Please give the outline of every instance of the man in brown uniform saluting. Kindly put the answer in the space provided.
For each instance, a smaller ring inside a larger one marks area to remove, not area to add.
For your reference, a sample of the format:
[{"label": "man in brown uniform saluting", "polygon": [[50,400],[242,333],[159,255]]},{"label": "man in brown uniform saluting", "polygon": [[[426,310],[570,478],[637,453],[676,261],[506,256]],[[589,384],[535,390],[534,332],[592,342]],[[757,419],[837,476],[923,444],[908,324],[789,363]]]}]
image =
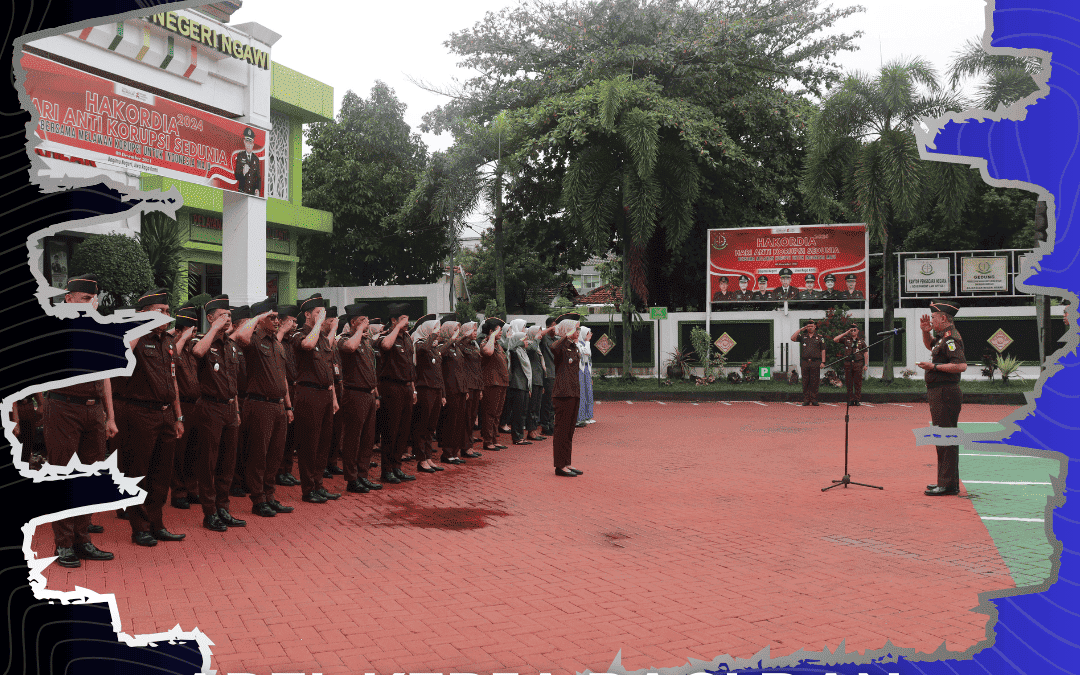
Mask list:
[{"label": "man in brown uniform saluting", "polygon": [[[176,340],[177,380],[182,413],[189,420],[199,396],[198,361],[192,351],[194,344],[200,336],[196,337],[194,333],[199,321],[198,307],[189,302],[180,307],[176,312],[175,331]],[[193,424],[187,424],[183,436],[177,441],[174,454],[174,466],[171,484],[171,503],[174,508],[189,509],[191,503],[198,503],[198,488],[195,470],[198,455],[198,451]]]},{"label": "man in brown uniform saluting", "polygon": [[[336,328],[337,319],[325,320],[326,302],[318,293],[302,302],[299,309],[304,321],[303,328],[292,335],[291,340],[296,360],[298,376],[295,400],[295,432],[298,443],[297,450],[303,501],[320,504],[340,497],[340,493],[331,493],[323,487],[323,474],[329,454],[332,433],[333,415],[338,409],[334,381],[331,346],[326,334]],[[328,323],[327,330],[323,329],[324,323]]]},{"label": "man in brown uniform saluting", "polygon": [[834,337],[834,341],[843,345],[844,365],[844,378],[847,390],[848,399],[852,406],[860,406],[862,381],[865,373],[868,368],[869,356],[866,343],[859,328],[854,326],[848,330]]},{"label": "man in brown uniform saluting", "polygon": [[343,396],[339,413],[343,415],[344,426],[342,456],[347,491],[355,493],[366,493],[371,490],[382,489],[382,485],[369,480],[369,471],[375,434],[376,412],[380,404],[374,350],[369,334],[368,306],[362,302],[345,306],[344,316],[349,332],[338,337],[338,348],[343,368]]},{"label": "man in brown uniform saluting", "polygon": [[[110,380],[104,379],[67,386],[46,393],[43,411],[43,426],[48,463],[58,466],[66,466],[74,455],[78,455],[80,463],[88,465],[105,459],[106,439],[115,436],[117,431],[113,408]],[[114,559],[114,554],[96,548],[91,542],[89,530],[91,519],[90,513],[58,520],[52,523],[58,565],[70,568],[80,567],[82,559],[103,561]],[[96,275],[86,274],[68,280],[65,302],[96,305],[99,285]]]},{"label": "man in brown uniform saluting", "polygon": [[293,512],[293,507],[285,506],[275,499],[274,475],[280,465],[285,446],[288,424],[293,418],[293,408],[288,387],[286,354],[279,338],[281,323],[279,309],[268,300],[251,306],[256,316],[251,334],[242,329],[233,336],[243,348],[248,371],[246,402],[243,411],[243,425],[247,432],[248,452],[245,481],[249,489],[252,502],[252,513],[264,517],[273,517],[280,513]]},{"label": "man in brown uniform saluting", "polygon": [[483,392],[481,415],[481,434],[485,450],[494,451],[508,447],[498,443],[499,420],[503,410],[506,392],[509,382],[508,358],[499,340],[504,322],[497,317],[489,317],[484,324],[486,339],[481,345],[481,369],[484,387]]},{"label": "man in brown uniform saluting", "polygon": [[[920,320],[924,346],[931,350],[931,361],[915,364],[924,370],[932,422],[937,428],[956,428],[963,399],[959,386],[961,375],[967,368],[963,341],[952,320],[958,310],[958,306],[938,301],[930,304],[931,316],[923,315]],[[959,447],[955,445],[937,447],[938,468],[936,485],[928,485],[924,494],[928,496],[946,496],[959,494]]]},{"label": "man in brown uniform saluting", "polygon": [[801,373],[804,401],[803,406],[818,406],[818,392],[820,384],[820,369],[825,360],[825,344],[823,336],[815,334],[817,325],[815,320],[810,320],[790,337],[791,341],[800,343]]},{"label": "man in brown uniform saluting", "polygon": [[[121,452],[124,463],[124,473],[129,476],[143,476],[140,485],[148,493],[144,503],[127,509],[126,513],[132,529],[132,542],[142,546],[155,546],[158,541],[179,541],[187,535],[170,533],[163,524],[162,507],[168,495],[176,440],[184,435],[184,426],[175,374],[175,346],[167,331],[168,323],[129,343],[137,360],[133,372],[125,383],[123,399],[119,398],[117,408],[121,422]],[[137,311],[169,314],[168,289],[158,288],[143,295],[137,302]]]},{"label": "man in brown uniform saluting", "polygon": [[390,332],[379,341],[380,357],[377,365],[382,405],[385,411],[383,427],[381,431],[381,454],[382,482],[393,484],[415,480],[415,476],[402,472],[401,459],[409,439],[411,428],[412,407],[418,401],[415,386],[416,373],[413,341],[407,330],[409,321],[408,306],[404,303],[394,303],[388,306]]}]

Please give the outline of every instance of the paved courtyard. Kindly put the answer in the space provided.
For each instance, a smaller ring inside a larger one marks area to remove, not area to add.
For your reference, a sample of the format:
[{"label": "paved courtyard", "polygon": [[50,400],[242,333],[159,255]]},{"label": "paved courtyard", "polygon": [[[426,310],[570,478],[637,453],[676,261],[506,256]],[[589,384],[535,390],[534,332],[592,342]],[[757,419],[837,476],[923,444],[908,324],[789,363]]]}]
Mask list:
[{"label": "paved courtyard", "polygon": [[[130,544],[128,525],[110,512],[94,516],[107,530],[94,541],[118,559],[71,570],[49,565],[49,589],[87,588],[116,595],[124,631],[133,634],[199,628],[214,641],[212,667],[221,672],[577,672],[606,670],[618,652],[625,669],[680,667],[690,659],[749,658],[767,646],[773,658],[803,649],[860,652],[892,644],[922,652],[966,650],[986,638],[989,615],[976,611],[980,593],[1036,582],[1050,569],[1031,519],[983,521],[969,492],[977,492],[986,504],[1003,482],[1000,463],[977,488],[966,485],[961,497],[928,498],[921,491],[936,478],[933,447],[915,447],[912,429],[930,424],[926,404],[865,406],[851,409],[851,480],[884,486],[884,491],[856,486],[820,491],[843,474],[844,407],[807,408],[781,403],[601,403],[596,409],[597,424],[576,431],[574,464],[586,474],[570,480],[553,475],[550,440],[498,452],[411,483],[322,505],[302,504],[298,488],[280,488],[296,512],[267,520],[250,514],[249,500],[234,500],[233,513],[249,525],[220,534],[201,529],[201,511],[165,508],[168,529],[189,534],[186,540],[145,549]],[[1003,407],[969,405],[962,412],[964,422],[994,423],[1012,411]],[[986,523],[1021,542],[1021,563],[1004,560]],[[1023,481],[1040,484],[1025,506],[1045,505],[1045,465],[1039,465]],[[33,538],[39,557],[51,556],[51,530],[44,526]],[[962,478],[989,452],[963,449]],[[344,491],[338,477],[328,487]]]}]

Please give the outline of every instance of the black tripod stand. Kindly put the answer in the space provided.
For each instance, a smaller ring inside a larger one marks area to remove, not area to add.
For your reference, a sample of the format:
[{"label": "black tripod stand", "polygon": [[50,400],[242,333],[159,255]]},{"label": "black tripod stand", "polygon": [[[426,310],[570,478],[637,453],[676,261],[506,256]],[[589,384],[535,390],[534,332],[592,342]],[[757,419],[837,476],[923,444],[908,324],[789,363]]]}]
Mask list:
[{"label": "black tripod stand", "polygon": [[[849,447],[849,430],[851,399],[849,394],[845,411],[845,433],[844,456],[844,473],[841,480],[832,480],[832,485],[822,488],[823,492],[841,485],[846,488],[850,484],[882,490],[884,487],[860,483],[852,481],[848,469]],[[851,354],[843,357],[825,366],[826,368],[849,361],[854,361],[856,356],[861,357],[863,353],[869,351],[870,347],[880,344],[894,337],[897,333],[891,332],[880,340],[861,349],[856,350]]]}]

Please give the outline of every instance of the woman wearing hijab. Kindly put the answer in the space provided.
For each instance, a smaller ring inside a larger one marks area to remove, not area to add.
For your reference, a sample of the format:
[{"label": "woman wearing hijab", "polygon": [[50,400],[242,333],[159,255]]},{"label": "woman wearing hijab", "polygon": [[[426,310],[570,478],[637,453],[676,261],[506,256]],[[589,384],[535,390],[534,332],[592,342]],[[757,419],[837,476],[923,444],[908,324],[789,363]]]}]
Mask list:
[{"label": "woman wearing hijab", "polygon": [[556,376],[552,398],[555,411],[555,425],[553,441],[553,456],[556,476],[575,477],[583,473],[571,465],[572,446],[580,398],[579,379],[579,364],[580,358],[576,342],[579,324],[575,314],[561,316],[556,328],[556,341],[550,346],[555,362]]},{"label": "woman wearing hijab", "polygon": [[417,378],[416,382],[417,398],[412,429],[412,443],[413,453],[418,461],[417,470],[426,473],[434,473],[445,469],[433,465],[431,441],[440,408],[445,404],[445,397],[442,373],[442,357],[446,346],[439,341],[440,322],[436,320],[434,313],[418,319],[416,328],[412,335],[415,351]]},{"label": "woman wearing hijab", "polygon": [[482,410],[482,436],[485,450],[501,450],[507,447],[498,443],[499,420],[501,416],[507,387],[509,383],[508,361],[503,347],[499,340],[502,329],[502,320],[495,317],[491,317],[486,320],[484,325],[487,337],[481,344],[481,369],[484,388]]},{"label": "woman wearing hijab", "polygon": [[443,380],[446,402],[446,411],[441,438],[442,450],[441,461],[445,463],[464,464],[461,453],[466,448],[465,405],[468,394],[465,362],[459,346],[463,333],[457,320],[448,320],[443,323],[439,336],[446,343],[442,358]]},{"label": "woman wearing hijab", "polygon": [[540,347],[541,341],[546,331],[537,324],[526,328],[526,334],[529,344],[527,351],[530,362],[532,377],[532,389],[526,414],[525,428],[527,432],[526,439],[530,441],[539,441],[546,440],[546,436],[542,436],[537,433],[539,425],[540,412],[544,387],[545,369],[544,361]]},{"label": "woman wearing hijab", "polygon": [[591,329],[584,326],[580,328],[577,344],[581,358],[579,366],[580,399],[577,426],[581,427],[596,422],[593,418],[593,389],[591,361],[591,347],[590,343],[592,336]]},{"label": "woman wearing hijab", "polygon": [[478,328],[477,322],[473,321],[462,325],[464,336],[460,346],[465,362],[466,380],[468,391],[465,414],[465,427],[467,434],[467,445],[461,456],[468,458],[481,458],[481,453],[472,451],[472,447],[475,440],[473,434],[479,410],[480,401],[482,397],[483,382],[481,372],[481,359],[480,348],[476,341]]},{"label": "woman wearing hijab", "polygon": [[[526,321],[523,319],[514,319],[506,324],[506,329],[503,334],[501,342],[506,352],[507,356],[508,370],[511,365],[511,356],[512,350],[509,346],[510,337],[515,333],[524,332]],[[511,425],[511,419],[514,411],[510,403],[510,398],[511,394],[508,388],[507,393],[507,399],[504,406],[503,413],[500,419],[500,430],[509,433],[513,436]]]},{"label": "woman wearing hijab", "polygon": [[[510,332],[508,339],[508,352],[510,356],[510,381],[507,392],[507,401],[506,406],[510,411],[509,416],[511,427],[511,434],[514,445],[531,445],[531,442],[525,440],[525,416],[532,387],[532,367],[526,350],[529,343],[525,332]],[[511,323],[512,329],[517,320]]]}]

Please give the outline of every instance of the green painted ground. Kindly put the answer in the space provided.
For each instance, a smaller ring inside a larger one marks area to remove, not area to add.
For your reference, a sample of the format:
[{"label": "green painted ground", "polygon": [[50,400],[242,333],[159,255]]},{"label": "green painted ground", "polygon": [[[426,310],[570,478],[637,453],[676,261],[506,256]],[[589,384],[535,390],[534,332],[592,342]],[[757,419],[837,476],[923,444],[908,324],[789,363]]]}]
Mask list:
[{"label": "green painted ground", "polygon": [[[1051,574],[1053,549],[1047,536],[1045,518],[1046,499],[1054,494],[1050,478],[1059,476],[1060,464],[1056,460],[1039,457],[1021,456],[1026,450],[986,444],[974,444],[960,447],[960,476],[976,510],[994,541],[1018,588],[1042,584]],[[1004,429],[995,423],[961,423],[960,427],[969,432],[983,432]],[[1003,518],[1028,520],[998,520]]]}]

